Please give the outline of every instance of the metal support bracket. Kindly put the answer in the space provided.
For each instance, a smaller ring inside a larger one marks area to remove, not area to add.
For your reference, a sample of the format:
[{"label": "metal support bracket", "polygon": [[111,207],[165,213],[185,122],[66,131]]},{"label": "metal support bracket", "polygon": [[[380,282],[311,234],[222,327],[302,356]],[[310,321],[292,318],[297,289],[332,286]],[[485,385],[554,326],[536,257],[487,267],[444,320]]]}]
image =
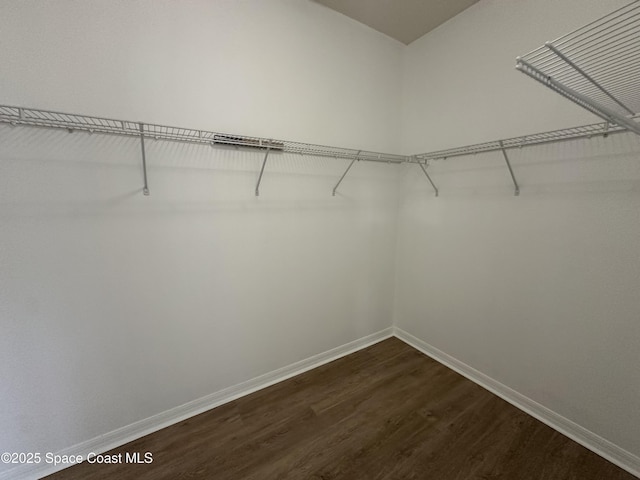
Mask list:
[{"label": "metal support bracket", "polygon": [[270,147],[267,147],[267,148],[264,159],[262,163],[262,164],[259,176],[256,186],[255,191],[255,196],[259,196],[259,189],[267,160],[270,152]]},{"label": "metal support bracket", "polygon": [[502,141],[499,141],[500,147],[510,174],[515,188],[514,194],[515,196],[519,196],[520,192],[520,188],[518,183],[516,179],[511,165],[507,154]]},{"label": "metal support bracket", "polygon": [[[332,194],[332,196],[336,196],[337,189],[351,168],[356,161],[357,159],[359,162],[359,158],[356,155],[356,158],[352,159],[352,160],[347,168],[333,189]],[[361,154],[359,150],[358,155]]]},{"label": "metal support bracket", "polygon": [[433,188],[435,192],[435,197],[439,197],[439,191],[428,173],[426,168],[425,165],[429,166],[428,165],[428,164],[423,165],[422,163],[418,162],[418,164],[422,170]]},{"label": "metal support bracket", "polygon": [[143,193],[145,196],[149,196],[150,192],[149,192],[147,176],[146,157],[145,149],[144,134],[144,124],[139,122],[140,135],[141,143],[142,163],[144,183],[143,189]]}]

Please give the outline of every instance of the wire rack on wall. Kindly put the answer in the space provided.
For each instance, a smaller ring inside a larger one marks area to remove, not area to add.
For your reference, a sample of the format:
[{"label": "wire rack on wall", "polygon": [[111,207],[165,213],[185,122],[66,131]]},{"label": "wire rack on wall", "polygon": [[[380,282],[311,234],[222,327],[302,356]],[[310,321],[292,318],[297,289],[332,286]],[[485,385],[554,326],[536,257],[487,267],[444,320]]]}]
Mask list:
[{"label": "wire rack on wall", "polygon": [[224,134],[206,131],[90,116],[19,107],[0,105],[0,123],[77,131],[135,137],[140,139],[144,180],[143,193],[149,194],[146,163],[145,138],[213,145],[228,146],[263,151],[264,156],[255,191],[257,197],[267,161],[270,152],[279,151],[312,156],[339,158],[351,160],[332,192],[335,197],[338,188],[353,165],[358,160],[390,163],[395,165],[407,163],[416,164],[421,168],[437,196],[440,192],[427,171],[430,161],[489,152],[501,151],[514,184],[516,196],[521,191],[510,163],[507,151],[511,149],[543,144],[601,136],[627,132],[625,127],[605,122],[533,134],[409,156],[379,153],[367,151],[245,136]]},{"label": "wire rack on wall", "polygon": [[141,134],[148,138],[183,142],[216,145],[223,145],[265,150],[280,151],[305,155],[390,163],[401,163],[406,161],[406,156],[297,142],[278,140],[208,131],[121,120],[117,120],[85,115],[58,112],[29,108],[0,105],[0,122],[21,125],[82,131],[86,132],[140,137]]},{"label": "wire rack on wall", "polygon": [[636,1],[553,41],[515,60],[517,69],[565,97],[607,121],[625,128],[640,135],[640,124],[631,118],[640,112],[640,0]]},{"label": "wire rack on wall", "polygon": [[465,146],[419,154],[413,157],[412,162],[424,162],[461,156],[473,155],[481,153],[499,151],[516,148],[586,138],[590,138],[596,136],[607,136],[611,134],[627,132],[627,130],[619,126],[611,125],[606,122],[592,124],[517,137]]},{"label": "wire rack on wall", "polygon": [[608,122],[602,122],[593,124],[534,134],[453,148],[414,155],[409,161],[420,165],[432,186],[437,197],[439,193],[431,177],[427,173],[426,168],[431,161],[440,160],[483,153],[501,151],[510,175],[514,185],[514,192],[516,196],[520,194],[520,188],[509,159],[508,150],[538,145],[589,138],[600,136],[605,138],[612,134],[627,133],[627,129],[617,125],[612,125]]},{"label": "wire rack on wall", "polygon": [[142,165],[144,180],[143,193],[149,196],[146,161],[145,138],[201,144],[207,144],[213,146],[229,146],[246,149],[260,150],[265,153],[254,194],[259,197],[259,191],[267,160],[271,152],[284,152],[303,155],[346,159],[352,161],[333,189],[334,197],[340,184],[356,161],[380,162],[394,164],[406,163],[407,156],[304,143],[231,134],[123,120],[117,120],[100,117],[13,106],[0,105],[0,123],[47,128],[64,129],[70,132],[79,131],[85,132],[127,136],[141,138]]}]

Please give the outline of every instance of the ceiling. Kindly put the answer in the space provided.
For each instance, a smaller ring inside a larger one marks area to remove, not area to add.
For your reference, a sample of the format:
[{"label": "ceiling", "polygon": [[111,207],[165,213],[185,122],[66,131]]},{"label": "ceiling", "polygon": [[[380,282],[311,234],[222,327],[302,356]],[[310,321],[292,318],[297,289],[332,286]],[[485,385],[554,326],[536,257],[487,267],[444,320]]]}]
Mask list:
[{"label": "ceiling", "polygon": [[314,0],[324,5],[406,44],[410,43],[442,24],[478,1],[479,0]]}]

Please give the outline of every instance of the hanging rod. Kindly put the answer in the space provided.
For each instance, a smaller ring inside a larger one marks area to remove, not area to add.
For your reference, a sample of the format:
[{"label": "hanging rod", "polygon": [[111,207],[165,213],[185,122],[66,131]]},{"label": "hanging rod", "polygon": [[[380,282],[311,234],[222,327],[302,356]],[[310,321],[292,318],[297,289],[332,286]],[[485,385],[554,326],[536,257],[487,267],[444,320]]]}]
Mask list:
[{"label": "hanging rod", "polygon": [[59,129],[74,130],[96,133],[128,136],[142,138],[175,141],[190,143],[233,146],[241,148],[276,151],[312,156],[351,159],[356,159],[364,161],[398,164],[406,162],[408,157],[400,155],[296,142],[220,133],[216,132],[144,123],[141,131],[139,122],[110,119],[99,117],[12,106],[0,105],[0,123]]},{"label": "hanging rod", "polygon": [[640,113],[640,0],[635,1],[607,15],[551,42],[547,42],[542,46],[516,59],[516,68],[547,87],[605,120],[640,135],[640,124],[633,119]]}]

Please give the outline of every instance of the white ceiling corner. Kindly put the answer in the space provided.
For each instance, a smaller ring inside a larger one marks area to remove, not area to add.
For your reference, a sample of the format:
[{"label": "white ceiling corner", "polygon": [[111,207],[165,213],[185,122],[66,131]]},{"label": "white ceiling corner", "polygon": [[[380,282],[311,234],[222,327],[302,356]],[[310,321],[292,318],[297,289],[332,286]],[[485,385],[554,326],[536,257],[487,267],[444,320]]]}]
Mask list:
[{"label": "white ceiling corner", "polygon": [[479,0],[313,0],[402,42],[407,45],[440,25],[472,5]]}]

